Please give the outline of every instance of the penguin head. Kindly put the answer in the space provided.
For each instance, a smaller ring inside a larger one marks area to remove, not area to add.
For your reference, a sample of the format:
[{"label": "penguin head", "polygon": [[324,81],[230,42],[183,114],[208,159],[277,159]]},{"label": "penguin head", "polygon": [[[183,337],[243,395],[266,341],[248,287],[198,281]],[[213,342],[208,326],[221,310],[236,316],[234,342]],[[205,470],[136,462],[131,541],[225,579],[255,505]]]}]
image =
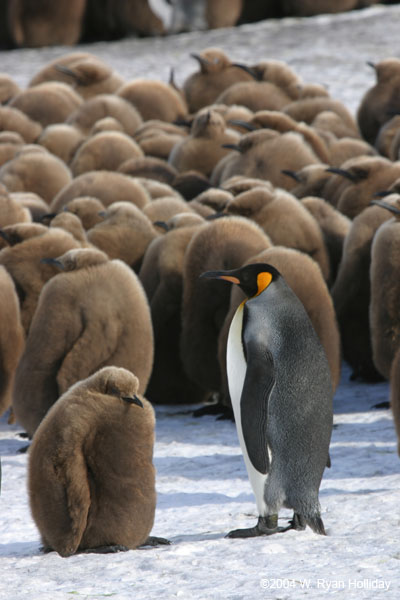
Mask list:
[{"label": "penguin head", "polygon": [[200,275],[201,278],[218,279],[222,279],[230,282],[239,285],[246,295],[250,298],[257,296],[263,292],[271,283],[280,277],[279,271],[271,265],[264,263],[256,263],[243,266],[238,269],[226,271],[208,271]]}]

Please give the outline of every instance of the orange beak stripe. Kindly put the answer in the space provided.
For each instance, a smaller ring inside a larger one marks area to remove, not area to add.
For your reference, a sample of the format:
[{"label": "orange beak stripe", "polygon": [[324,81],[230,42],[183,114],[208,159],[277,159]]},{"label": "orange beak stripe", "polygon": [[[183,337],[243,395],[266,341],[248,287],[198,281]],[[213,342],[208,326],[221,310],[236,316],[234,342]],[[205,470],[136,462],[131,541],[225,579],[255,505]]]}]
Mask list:
[{"label": "orange beak stripe", "polygon": [[266,289],[271,282],[272,281],[272,277],[271,273],[267,272],[262,272],[258,274],[257,278],[257,282],[258,290],[256,296],[257,296]]},{"label": "orange beak stripe", "polygon": [[238,278],[233,276],[222,275],[218,277],[221,279],[223,279],[229,281],[235,284],[240,284],[240,280]]}]

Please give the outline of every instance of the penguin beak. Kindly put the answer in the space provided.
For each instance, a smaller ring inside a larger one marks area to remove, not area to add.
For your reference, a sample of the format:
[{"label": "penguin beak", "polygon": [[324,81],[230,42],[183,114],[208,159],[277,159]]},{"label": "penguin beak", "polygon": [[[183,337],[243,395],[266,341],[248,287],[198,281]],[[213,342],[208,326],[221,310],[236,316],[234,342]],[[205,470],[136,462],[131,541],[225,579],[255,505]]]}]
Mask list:
[{"label": "penguin beak", "polygon": [[382,198],[387,196],[393,193],[388,190],[383,190],[381,191],[375,192],[373,195],[373,197]]},{"label": "penguin beak", "polygon": [[285,170],[281,170],[281,173],[285,175],[290,177],[295,180],[295,181],[300,183],[301,181],[300,177],[298,175],[295,171],[289,170],[283,169]]},{"label": "penguin beak", "polygon": [[232,63],[232,66],[235,67],[239,68],[243,70],[253,77],[256,80],[260,82],[261,78],[258,72],[253,68],[249,67],[246,65],[239,63]]},{"label": "penguin beak", "polygon": [[57,213],[47,213],[40,216],[40,222],[47,220],[51,221],[53,219],[57,216]]},{"label": "penguin beak", "polygon": [[348,179],[353,182],[355,182],[356,178],[349,172],[343,169],[334,167],[330,167],[326,169],[325,170],[325,171],[331,173],[339,175]]},{"label": "penguin beak", "polygon": [[122,397],[122,400],[130,404],[134,404],[142,408],[143,408],[143,404],[141,400],[135,395],[131,397]]},{"label": "penguin beak", "polygon": [[224,148],[234,150],[240,152],[241,152],[241,150],[239,146],[234,144],[229,144],[229,143],[227,144],[222,144],[221,147]]},{"label": "penguin beak", "polygon": [[212,64],[211,62],[200,55],[196,53],[191,53],[190,56],[197,61],[198,61],[202,69]]},{"label": "penguin beak", "polygon": [[366,64],[371,67],[371,68],[376,69],[376,67],[375,63],[371,62],[372,61],[367,61]]},{"label": "penguin beak", "polygon": [[40,261],[41,263],[51,265],[63,270],[64,270],[64,266],[62,262],[54,258],[42,258]]},{"label": "penguin beak", "polygon": [[168,224],[166,222],[162,221],[155,221],[154,223],[153,221],[153,226],[155,226],[165,230],[167,233],[170,229],[170,228]]},{"label": "penguin beak", "polygon": [[11,245],[11,241],[10,237],[6,232],[1,229],[0,230],[0,237],[4,239],[7,243]]},{"label": "penguin beak", "polygon": [[240,284],[240,280],[236,277],[234,276],[228,275],[224,272],[218,271],[208,271],[201,274],[200,277],[201,278],[218,279],[222,279],[230,282],[236,284]]},{"label": "penguin beak", "polygon": [[253,124],[252,123],[240,120],[233,120],[228,120],[228,124],[241,127],[248,131],[254,131],[258,128]]},{"label": "penguin beak", "polygon": [[382,208],[384,208],[388,210],[393,213],[393,214],[398,215],[400,214],[400,210],[396,207],[391,205],[386,202],[382,201],[374,200],[370,202],[370,205],[376,205]]}]

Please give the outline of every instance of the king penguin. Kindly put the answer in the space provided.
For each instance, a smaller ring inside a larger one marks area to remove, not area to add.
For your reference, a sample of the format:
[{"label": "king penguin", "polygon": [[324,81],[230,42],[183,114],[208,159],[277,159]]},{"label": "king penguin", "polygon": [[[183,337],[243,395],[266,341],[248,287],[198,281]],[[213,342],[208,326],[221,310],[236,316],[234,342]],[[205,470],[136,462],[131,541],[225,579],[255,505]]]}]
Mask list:
[{"label": "king penguin", "polygon": [[[205,272],[200,277],[222,279],[239,285],[248,297],[238,308],[231,322],[227,346],[227,371],[229,388],[238,435],[248,475],[256,500],[259,517],[255,527],[231,531],[226,537],[242,538],[273,534],[293,528],[303,530],[308,525],[317,533],[325,535],[318,497],[320,483],[325,467],[330,464],[329,449],[333,418],[332,398],[333,392],[329,367],[325,353],[302,303],[273,266],[266,264],[250,264],[235,270]],[[278,514],[281,507],[293,509],[294,515],[288,527],[278,527]]]}]

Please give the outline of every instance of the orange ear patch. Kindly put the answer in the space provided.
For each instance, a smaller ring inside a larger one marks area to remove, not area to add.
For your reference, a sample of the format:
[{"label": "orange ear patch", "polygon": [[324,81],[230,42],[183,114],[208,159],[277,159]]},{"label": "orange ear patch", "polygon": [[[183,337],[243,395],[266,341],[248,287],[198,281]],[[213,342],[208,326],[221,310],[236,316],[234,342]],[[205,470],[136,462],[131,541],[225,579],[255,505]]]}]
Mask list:
[{"label": "orange ear patch", "polygon": [[268,272],[262,272],[258,274],[257,279],[257,284],[258,290],[255,296],[257,296],[266,289],[271,282],[272,280],[272,274]]}]

